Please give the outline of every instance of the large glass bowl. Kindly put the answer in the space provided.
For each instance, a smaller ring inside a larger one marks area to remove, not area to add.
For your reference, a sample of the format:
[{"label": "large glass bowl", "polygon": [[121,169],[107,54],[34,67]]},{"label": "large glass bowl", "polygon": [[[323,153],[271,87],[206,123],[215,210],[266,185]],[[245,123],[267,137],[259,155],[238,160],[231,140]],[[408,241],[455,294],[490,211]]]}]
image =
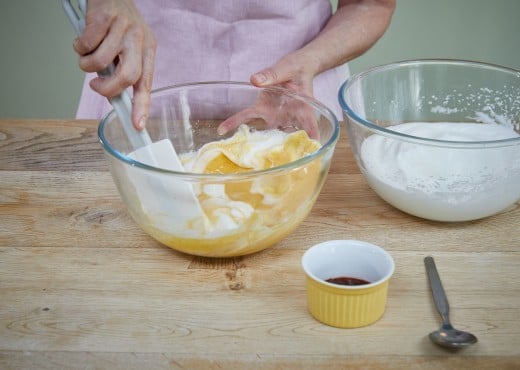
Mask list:
[{"label": "large glass bowl", "polygon": [[418,60],[399,62],[373,68],[353,76],[342,85],[339,94],[352,151],[359,167],[372,189],[387,202],[405,212],[423,218],[440,221],[464,221],[484,218],[509,208],[520,199],[520,138],[518,134],[520,123],[520,72],[499,66],[461,60]]},{"label": "large glass bowl", "polygon": [[[153,92],[147,130],[153,142],[169,139],[180,156],[199,150],[204,144],[231,137],[235,131],[221,135],[216,131],[222,121],[231,116],[262,103],[269,108],[264,114],[249,115],[246,123],[250,130],[278,130],[292,132],[302,129],[302,120],[313,121],[318,129],[320,148],[302,158],[268,169],[229,174],[221,173],[206,174],[167,170],[137,161],[131,153],[133,149],[116,114],[112,112],[102,119],[98,133],[115,184],[132,217],[143,230],[158,241],[176,250],[195,255],[214,257],[227,257],[248,254],[270,247],[293,232],[309,213],[319,194],[327,175],[333,153],[339,134],[339,123],[332,112],[314,99],[298,95],[281,88],[257,88],[245,83],[225,82],[208,82],[168,87]],[[221,221],[208,225],[205,217],[187,216],[193,212],[193,203],[178,201],[187,188],[191,189],[204,213],[208,204],[212,206],[212,214]],[[215,205],[222,205],[223,209],[215,211]]]}]

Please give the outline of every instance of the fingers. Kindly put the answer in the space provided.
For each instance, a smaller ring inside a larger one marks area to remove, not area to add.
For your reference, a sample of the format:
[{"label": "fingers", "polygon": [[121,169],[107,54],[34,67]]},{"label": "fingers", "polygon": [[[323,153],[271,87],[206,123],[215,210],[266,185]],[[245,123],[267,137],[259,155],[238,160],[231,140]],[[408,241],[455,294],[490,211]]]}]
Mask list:
[{"label": "fingers", "polygon": [[102,95],[108,97],[112,97],[119,94],[126,88],[135,84],[141,77],[143,65],[144,35],[137,29],[126,30],[124,26],[116,22],[112,30],[95,52],[80,59],[80,66],[88,72],[99,72],[105,70],[115,59],[117,64],[113,74],[107,77],[100,78],[96,79],[91,82],[91,88]]},{"label": "fingers", "polygon": [[263,87],[282,84],[288,81],[294,80],[300,72],[300,68],[296,62],[296,59],[293,55],[289,54],[274,65],[256,73],[251,76],[250,81],[254,86]]},{"label": "fingers", "polygon": [[[119,50],[116,60],[117,62],[115,69],[112,75],[96,79],[91,82],[91,88],[103,95],[107,97],[112,97],[119,94],[126,88],[135,84],[140,78],[142,74],[142,63],[143,59],[142,54],[143,50],[141,38],[144,37],[141,35],[127,35],[123,40],[122,44],[117,50]],[[101,68],[105,69],[111,62],[105,66],[103,58],[97,57],[98,51],[101,55],[105,47],[109,48],[112,47],[104,42],[92,57],[97,58],[97,68]]]},{"label": "fingers", "polygon": [[85,19],[85,28],[82,35],[76,39],[73,46],[75,51],[81,56],[84,56],[91,53],[98,48],[98,47],[106,37],[109,32],[110,28],[116,17],[115,9],[109,10],[111,9],[99,6],[98,2],[92,0],[88,5],[88,10]]},{"label": "fingers", "polygon": [[308,136],[312,139],[319,140],[320,138],[320,134],[317,121],[313,113],[312,109],[302,109],[302,113],[300,117],[300,123],[303,129],[307,132]]},{"label": "fingers", "polygon": [[259,116],[255,109],[251,108],[246,109],[241,111],[235,114],[228,118],[219,125],[217,132],[220,135],[224,135],[229,132],[235,129],[242,124],[247,122],[254,118],[258,118]]},{"label": "fingers", "polygon": [[294,53],[286,56],[274,65],[258,72],[254,74],[250,77],[250,81],[254,86],[263,87],[278,85],[304,95],[312,96],[312,83],[314,76],[312,68],[309,68],[310,63],[308,58],[298,53]]},{"label": "fingers", "polygon": [[111,24],[109,33],[104,34],[102,40],[98,43],[94,44],[97,40],[97,34],[95,37],[89,37],[88,31],[93,28],[86,28],[83,36],[79,38],[75,46],[76,51],[77,49],[88,50],[84,53],[80,53],[79,65],[82,70],[86,72],[99,72],[107,68],[116,58],[123,48],[126,29],[119,22],[115,22],[115,24]]},{"label": "fingers", "polygon": [[275,81],[278,79],[277,78],[274,71],[270,68],[269,68],[256,73],[251,76],[250,81],[252,84],[258,87],[262,87],[269,86],[273,84],[271,81]]},{"label": "fingers", "polygon": [[[85,20],[85,29],[82,35],[74,41],[74,50],[80,55],[79,62],[80,68],[86,72],[96,72],[102,75],[90,81],[90,86],[93,90],[106,97],[111,98],[120,94],[127,88],[132,86],[134,91],[132,113],[132,123],[138,130],[144,128],[150,107],[150,95],[152,84],[156,46],[155,38],[142,17],[132,0],[89,0]],[[105,74],[108,67],[113,65],[109,73]]]},{"label": "fingers", "polygon": [[[296,93],[313,97],[313,79],[314,75],[305,66],[308,58],[304,58],[300,55],[289,54],[273,66],[252,75],[250,79],[252,84],[258,87],[267,87],[273,85],[279,85]],[[282,120],[294,119],[298,122],[298,126],[304,129],[312,139],[319,139],[319,134],[318,125],[314,116],[312,109],[304,109],[307,108],[296,102],[297,103],[287,107],[286,117]],[[274,109],[278,101],[270,102],[264,101],[261,109],[257,107],[257,110],[267,109]],[[265,116],[272,116],[271,119],[277,120],[283,118],[275,114],[265,114]],[[279,122],[270,122],[271,127],[276,127]]]},{"label": "fingers", "polygon": [[302,53],[295,52],[287,55],[280,60],[275,64],[254,74],[250,77],[250,81],[254,86],[263,87],[274,85],[282,85],[289,82],[293,84],[301,84],[299,83],[307,78],[313,79],[313,74],[308,66],[309,62],[308,58],[304,57]]},{"label": "fingers", "polygon": [[153,77],[156,46],[155,37],[148,41],[152,44],[147,48],[147,52],[143,57],[143,65],[141,77],[134,86],[133,106],[132,115],[132,121],[137,130],[141,130],[145,128],[146,122],[150,108],[150,96]]},{"label": "fingers", "polygon": [[264,87],[279,84],[287,80],[286,76],[282,75],[280,69],[275,66],[265,69],[252,75],[249,81],[254,85],[258,87]]}]

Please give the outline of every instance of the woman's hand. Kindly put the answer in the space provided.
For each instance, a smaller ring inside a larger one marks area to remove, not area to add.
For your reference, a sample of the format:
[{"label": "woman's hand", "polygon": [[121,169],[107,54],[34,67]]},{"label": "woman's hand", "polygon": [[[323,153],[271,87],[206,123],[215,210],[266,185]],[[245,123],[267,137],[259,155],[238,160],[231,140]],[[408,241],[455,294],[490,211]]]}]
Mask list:
[{"label": "woman's hand", "polygon": [[133,86],[133,98],[132,121],[137,130],[144,128],[149,110],[150,104],[150,97],[153,75],[156,44],[155,38],[142,17],[132,0],[88,0],[86,22],[84,33],[74,41],[74,49],[79,55],[79,67],[86,72],[100,72],[106,69],[111,63],[115,63],[115,72],[111,76],[94,78],[90,83],[90,87],[95,91],[108,98],[119,95],[128,87]]},{"label": "woman's hand", "polygon": [[[230,117],[220,124],[219,133],[224,134],[234,129],[240,125],[261,118],[269,128],[278,128],[285,131],[293,131],[297,129],[304,129],[311,138],[319,139],[319,133],[313,109],[302,101],[296,99],[286,100],[282,109],[278,109],[282,103],[281,96],[275,92],[266,91],[260,93],[254,105]],[[288,55],[271,67],[254,74],[251,78],[251,83],[259,87],[276,85],[306,96],[312,96],[312,81],[314,76],[312,64],[300,53],[296,52]]]},{"label": "woman's hand", "polygon": [[[342,64],[364,53],[383,35],[389,24],[395,7],[395,0],[339,0],[337,12],[333,15],[324,28],[313,40],[303,47],[283,57],[278,63],[251,76],[251,83],[256,86],[263,87],[278,85],[308,96],[312,96],[313,80],[315,76],[324,71]],[[276,106],[267,99],[261,97],[254,106],[236,114],[223,122],[219,127],[219,133],[223,134],[256,117],[264,118],[270,127],[277,127],[277,113],[272,111]],[[306,111],[293,113],[294,117],[301,120],[300,126],[306,130],[310,137],[316,138],[318,133],[317,124],[310,108]],[[292,115],[289,111],[285,115]]]}]

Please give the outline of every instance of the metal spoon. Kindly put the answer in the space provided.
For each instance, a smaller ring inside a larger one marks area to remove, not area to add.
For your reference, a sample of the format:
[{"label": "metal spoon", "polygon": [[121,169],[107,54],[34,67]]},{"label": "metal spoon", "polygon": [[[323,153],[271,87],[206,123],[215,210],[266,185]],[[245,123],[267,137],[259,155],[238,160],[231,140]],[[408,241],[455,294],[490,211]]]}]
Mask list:
[{"label": "metal spoon", "polygon": [[424,261],[434,300],[436,307],[442,318],[443,322],[441,328],[429,334],[429,338],[435,343],[443,347],[451,349],[458,349],[466,347],[477,342],[477,338],[473,334],[455,329],[450,323],[449,314],[449,304],[436,267],[433,257],[428,256],[424,258]]}]

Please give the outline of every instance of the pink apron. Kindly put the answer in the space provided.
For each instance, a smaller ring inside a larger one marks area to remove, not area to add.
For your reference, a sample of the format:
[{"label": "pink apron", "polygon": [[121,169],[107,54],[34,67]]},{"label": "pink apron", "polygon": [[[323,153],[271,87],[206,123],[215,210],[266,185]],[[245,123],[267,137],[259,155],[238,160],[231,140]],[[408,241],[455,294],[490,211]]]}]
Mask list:
[{"label": "pink apron", "polygon": [[[313,39],[325,25],[331,15],[331,7],[330,0],[220,0],[216,1],[186,0],[136,0],[137,5],[156,36],[157,44],[153,89],[181,83],[224,80],[248,82],[252,74],[272,65],[289,52],[299,49]],[[316,76],[314,83],[314,97],[333,110],[337,117],[342,118],[337,96],[340,85],[350,75],[346,64]],[[87,74],[83,88],[80,102],[77,113],[77,118],[99,119],[112,109],[106,99],[92,91],[87,83],[95,74]]]}]

